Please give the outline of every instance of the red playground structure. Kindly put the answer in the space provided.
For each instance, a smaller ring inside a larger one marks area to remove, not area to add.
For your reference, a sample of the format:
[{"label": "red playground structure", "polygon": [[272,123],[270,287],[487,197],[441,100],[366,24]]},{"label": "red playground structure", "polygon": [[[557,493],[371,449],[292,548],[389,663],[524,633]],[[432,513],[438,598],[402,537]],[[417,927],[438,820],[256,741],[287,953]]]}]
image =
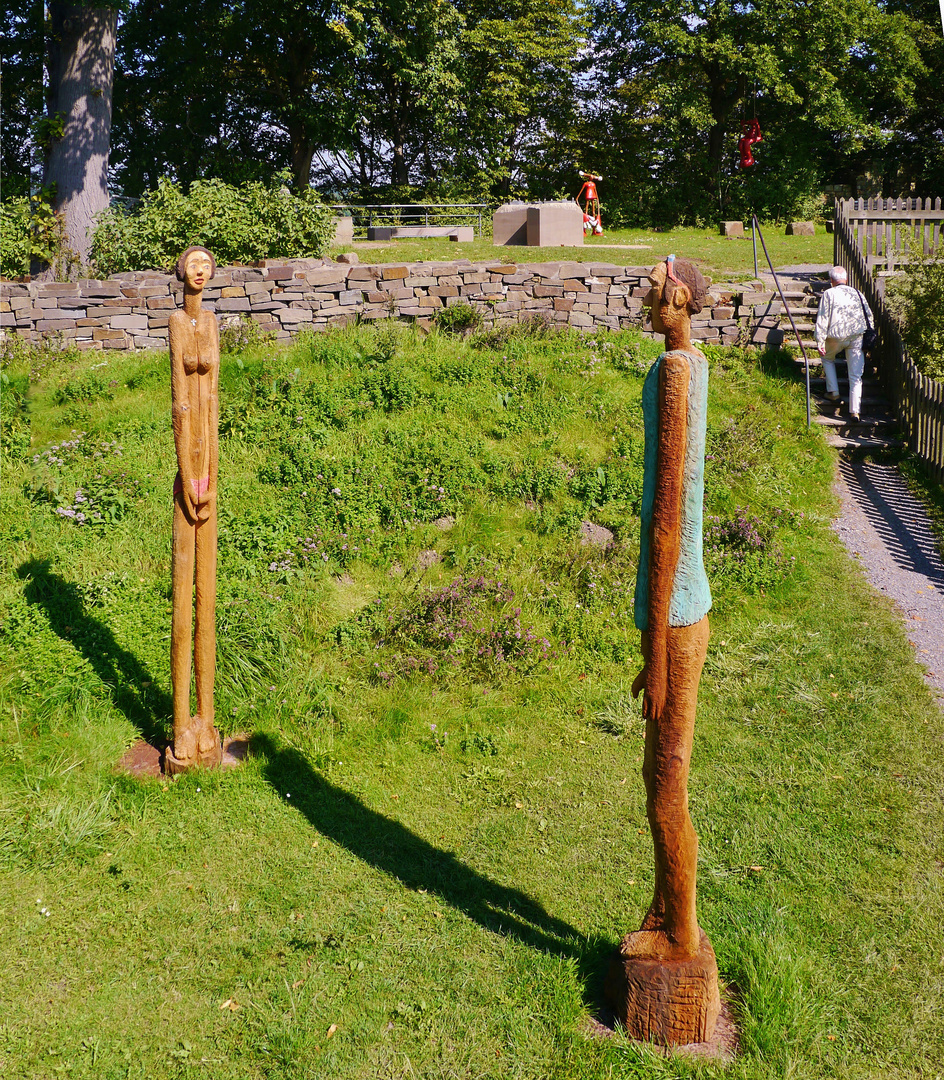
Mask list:
[{"label": "red playground structure", "polygon": [[[603,180],[602,176],[578,170],[578,175],[585,181],[575,201],[581,207],[583,214],[583,227],[585,233],[589,231],[596,235],[603,235],[602,222],[598,192],[595,183]],[[584,200],[582,206],[580,200]]]}]

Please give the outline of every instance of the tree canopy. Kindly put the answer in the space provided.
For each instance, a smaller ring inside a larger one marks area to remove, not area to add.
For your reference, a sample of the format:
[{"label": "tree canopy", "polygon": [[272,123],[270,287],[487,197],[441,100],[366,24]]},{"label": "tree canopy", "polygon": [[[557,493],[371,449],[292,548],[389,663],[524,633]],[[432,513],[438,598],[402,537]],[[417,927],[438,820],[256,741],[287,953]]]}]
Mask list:
[{"label": "tree canopy", "polygon": [[[141,196],[167,177],[185,187],[196,180],[265,181],[287,169],[297,190],[311,185],[334,198],[366,199],[547,197],[576,190],[578,167],[605,174],[601,192],[608,221],[663,224],[704,222],[756,212],[765,219],[815,213],[825,184],[851,184],[864,172],[878,176],[887,194],[939,195],[944,187],[944,122],[939,104],[944,52],[936,0],[681,0],[670,7],[629,0],[375,0],[219,0],[127,0],[119,16],[109,174],[112,194]],[[36,6],[13,1],[4,14],[3,145],[4,195],[21,194],[28,185],[31,142],[41,130],[37,53],[44,33],[29,16]],[[737,143],[743,122],[757,116],[764,134],[752,169],[738,168]]]}]

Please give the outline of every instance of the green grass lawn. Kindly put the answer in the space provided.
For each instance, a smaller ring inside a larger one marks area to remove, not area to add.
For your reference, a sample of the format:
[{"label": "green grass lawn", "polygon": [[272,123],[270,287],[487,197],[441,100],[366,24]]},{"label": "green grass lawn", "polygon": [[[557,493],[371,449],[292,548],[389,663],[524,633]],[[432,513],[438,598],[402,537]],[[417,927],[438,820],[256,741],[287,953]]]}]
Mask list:
[{"label": "green grass lawn", "polygon": [[[741,1054],[729,1072],[659,1058],[617,1036],[602,1042],[588,1035],[608,954],[648,907],[653,865],[640,771],[643,723],[628,690],[640,663],[632,616],[642,458],[640,385],[658,345],[624,334],[593,337],[503,331],[463,341],[388,325],[302,338],[290,351],[263,345],[223,359],[217,709],[224,732],[253,732],[254,756],[240,769],[165,782],[120,776],[115,765],[135,739],[164,737],[169,722],[169,552],[173,458],[166,354],[11,354],[3,372],[3,481],[0,493],[0,967],[0,1076],[15,1078],[620,1078],[932,1078],[941,1076],[944,937],[941,723],[894,610],[868,587],[830,529],[832,453],[805,421],[803,392],[782,355],[713,350],[707,472],[707,560],[715,599],[708,661],[702,683],[689,799],[700,839],[699,909],[742,1026]],[[579,524],[588,519],[615,533],[608,552],[579,545]],[[77,525],[66,510],[102,515],[102,524]]]},{"label": "green grass lawn", "polygon": [[[444,239],[402,239],[383,245],[358,242],[336,250],[357,252],[362,263],[426,261],[449,261],[459,258],[523,263],[567,260],[604,262],[619,265],[650,265],[663,259],[670,253],[699,262],[704,272],[718,281],[740,280],[753,275],[753,249],[750,232],[743,238],[723,238],[716,229],[678,228],[659,232],[637,229],[607,230],[603,237],[588,237],[582,247],[534,248],[515,246],[494,246],[489,236],[469,243],[457,243]],[[833,237],[819,224],[815,237],[785,236],[783,226],[761,226],[774,267],[803,264],[831,264],[833,260]],[[767,264],[759,238],[757,244],[758,270],[766,270]]]}]

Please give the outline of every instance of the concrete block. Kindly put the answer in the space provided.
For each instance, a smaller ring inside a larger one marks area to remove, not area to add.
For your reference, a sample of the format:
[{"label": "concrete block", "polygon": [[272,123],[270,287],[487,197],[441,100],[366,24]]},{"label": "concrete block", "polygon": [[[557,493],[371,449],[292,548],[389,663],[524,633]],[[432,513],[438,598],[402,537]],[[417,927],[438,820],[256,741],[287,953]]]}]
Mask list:
[{"label": "concrete block", "polygon": [[338,246],[354,243],[354,224],[353,217],[349,216],[342,216],[337,218],[333,243]]},{"label": "concrete block", "polygon": [[743,221],[722,221],[720,224],[720,234],[724,236],[745,236],[745,231]]},{"label": "concrete block", "polygon": [[553,203],[541,203],[527,208],[527,246],[555,247],[560,246],[582,246],[584,242],[583,221],[583,214],[576,202],[564,201]]},{"label": "concrete block", "polygon": [[786,235],[815,236],[815,223],[811,221],[803,221],[801,222],[790,222],[786,227]]},{"label": "concrete block", "polygon": [[502,204],[493,214],[493,243],[498,246],[523,246],[528,244],[528,207],[526,203],[520,202]]}]

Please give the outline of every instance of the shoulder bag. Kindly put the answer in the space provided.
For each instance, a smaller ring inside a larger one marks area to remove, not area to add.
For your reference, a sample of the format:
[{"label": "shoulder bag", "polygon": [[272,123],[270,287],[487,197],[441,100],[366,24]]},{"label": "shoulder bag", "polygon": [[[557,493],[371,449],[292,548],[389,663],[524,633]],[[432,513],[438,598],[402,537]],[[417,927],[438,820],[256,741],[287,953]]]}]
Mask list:
[{"label": "shoulder bag", "polygon": [[869,313],[861,293],[857,289],[857,293],[866,323],[866,329],[863,334],[862,341],[862,350],[866,359],[873,360],[874,356],[878,349],[879,341],[877,330],[872,324]]}]

